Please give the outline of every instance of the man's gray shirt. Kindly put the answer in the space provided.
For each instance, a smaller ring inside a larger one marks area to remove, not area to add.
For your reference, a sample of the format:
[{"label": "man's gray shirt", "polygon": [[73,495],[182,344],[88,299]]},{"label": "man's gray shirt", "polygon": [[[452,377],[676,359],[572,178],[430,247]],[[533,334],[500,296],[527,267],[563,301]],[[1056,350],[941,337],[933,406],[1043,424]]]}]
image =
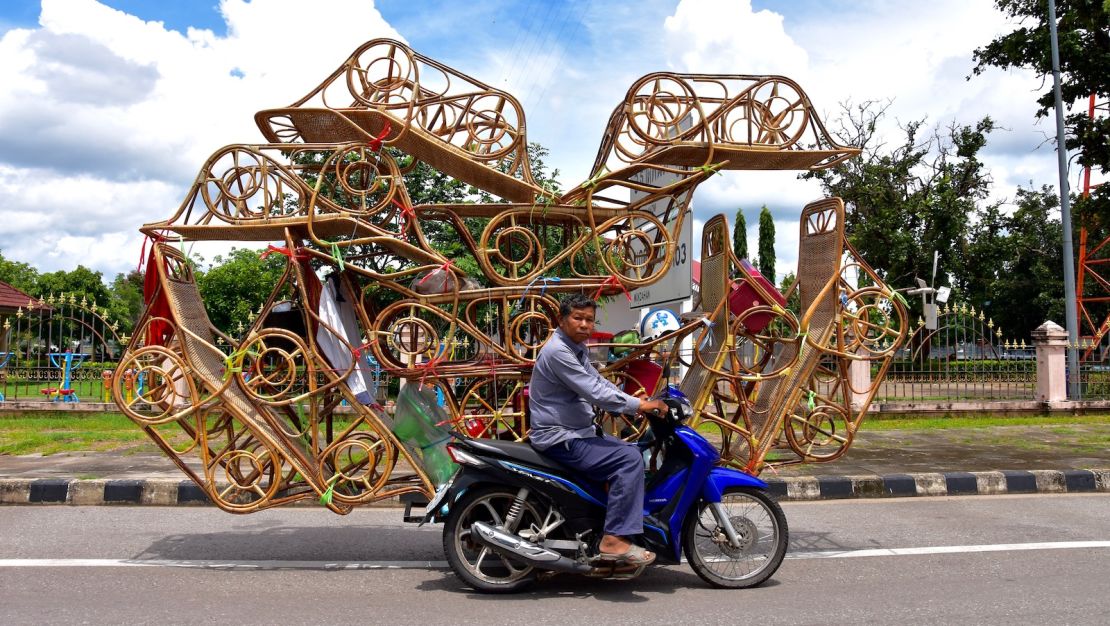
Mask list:
[{"label": "man's gray shirt", "polygon": [[641,402],[601,376],[597,369],[590,363],[586,346],[575,342],[561,329],[557,329],[541,349],[535,363],[529,389],[530,426],[529,437],[534,448],[543,450],[569,439],[593,437],[597,435],[593,425],[594,413],[592,404],[608,411],[635,415]]}]

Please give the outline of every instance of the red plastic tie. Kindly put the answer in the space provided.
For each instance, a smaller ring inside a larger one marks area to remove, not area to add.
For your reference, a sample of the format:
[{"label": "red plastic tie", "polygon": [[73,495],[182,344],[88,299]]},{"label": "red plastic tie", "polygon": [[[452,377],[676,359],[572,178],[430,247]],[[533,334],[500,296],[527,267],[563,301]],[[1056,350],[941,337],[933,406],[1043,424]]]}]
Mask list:
[{"label": "red plastic tie", "polygon": [[411,206],[407,206],[401,203],[395,198],[390,201],[402,210],[402,218],[406,223],[416,220],[416,215],[414,210]]},{"label": "red plastic tie", "polygon": [[270,255],[275,253],[280,254],[286,257],[290,260],[306,260],[308,257],[300,252],[301,248],[297,248],[296,250],[291,250],[286,247],[278,247],[271,244],[260,255],[259,259],[265,259]]},{"label": "red plastic tie", "polygon": [[606,278],[600,286],[592,299],[597,300],[605,289],[605,287],[610,285],[619,287],[623,292],[630,304],[633,301],[630,293],[620,280],[617,275],[613,274]]},{"label": "red plastic tie", "polygon": [[[449,271],[450,267],[454,265],[453,261],[449,260],[437,269],[445,271]],[[417,284],[422,285],[425,281],[429,279],[436,269],[428,272]]]},{"label": "red plastic tie", "polygon": [[427,362],[421,365],[418,369],[424,370],[420,380],[420,388],[423,388],[426,380],[429,375],[436,376],[436,367],[446,356],[446,349],[441,354],[431,359]]},{"label": "red plastic tie", "polygon": [[372,150],[376,152],[381,150],[383,142],[390,132],[391,130],[391,125],[388,119],[386,121],[383,130],[371,141],[369,145]]},{"label": "red plastic tie", "polygon": [[149,241],[155,244],[163,242],[167,240],[165,236],[156,233],[144,237],[141,249],[139,262],[137,268],[137,272],[142,272],[145,263],[147,259],[147,245]]},{"label": "red plastic tie", "polygon": [[359,346],[352,348],[351,352],[356,361],[360,360],[361,357],[364,351],[372,347],[379,339],[375,338]]}]

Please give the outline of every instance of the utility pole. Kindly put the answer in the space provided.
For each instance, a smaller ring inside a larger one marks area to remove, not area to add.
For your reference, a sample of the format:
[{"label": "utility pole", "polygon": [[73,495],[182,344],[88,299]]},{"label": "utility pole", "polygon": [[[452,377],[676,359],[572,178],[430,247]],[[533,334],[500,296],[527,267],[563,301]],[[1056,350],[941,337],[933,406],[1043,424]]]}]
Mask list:
[{"label": "utility pole", "polygon": [[1065,144],[1065,130],[1063,118],[1063,108],[1060,81],[1060,68],[1056,18],[1055,0],[1047,0],[1054,88],[1058,162],[1063,236],[1063,257],[1065,288],[1065,313],[1069,347],[1068,352],[1068,364],[1069,400],[1080,400],[1076,295],[1073,255],[1067,158]]}]

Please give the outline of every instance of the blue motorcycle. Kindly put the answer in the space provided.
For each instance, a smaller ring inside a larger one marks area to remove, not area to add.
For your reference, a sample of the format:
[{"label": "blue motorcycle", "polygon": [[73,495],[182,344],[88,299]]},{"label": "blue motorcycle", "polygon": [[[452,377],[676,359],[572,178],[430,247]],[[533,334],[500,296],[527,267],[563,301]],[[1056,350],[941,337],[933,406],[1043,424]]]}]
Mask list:
[{"label": "blue motorcycle", "polygon": [[[643,565],[624,565],[600,558],[599,547],[605,514],[605,487],[550,460],[525,443],[459,438],[448,445],[448,451],[460,468],[449,482],[439,489],[427,509],[424,521],[444,522],[443,545],[451,569],[477,591],[496,593],[518,592],[540,579],[562,572],[602,578],[631,578],[643,573]],[[692,415],[691,403],[673,386],[659,396],[669,408],[665,414],[648,416],[650,428],[638,443],[648,460],[644,508],[644,533],[637,541],[657,554],[656,563],[680,563],[683,550],[694,573],[713,586],[736,589],[757,586],[771,577],[780,566],[788,545],[788,525],[780,505],[768,495],[766,483],[743,472],[717,465],[720,456],[716,448],[683,422]]]}]

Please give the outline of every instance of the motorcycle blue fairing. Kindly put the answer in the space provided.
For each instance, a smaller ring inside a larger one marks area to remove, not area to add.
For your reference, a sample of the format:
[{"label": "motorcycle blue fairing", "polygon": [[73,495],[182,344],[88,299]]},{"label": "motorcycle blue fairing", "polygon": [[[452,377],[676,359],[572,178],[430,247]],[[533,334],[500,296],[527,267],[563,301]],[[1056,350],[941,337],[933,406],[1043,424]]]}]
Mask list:
[{"label": "motorcycle blue fairing", "polygon": [[709,503],[721,502],[724,491],[732,487],[748,487],[764,490],[768,489],[767,483],[757,478],[735,469],[723,467],[716,467],[710,471],[702,487],[702,498]]},{"label": "motorcycle blue fairing", "polygon": [[680,560],[682,548],[680,537],[685,518],[689,514],[699,498],[711,503],[720,502],[724,491],[732,487],[749,487],[766,490],[767,486],[763,481],[734,469],[715,466],[720,458],[718,450],[697,432],[686,426],[675,427],[675,434],[691,453],[692,459],[688,467],[664,479],[645,494],[645,515],[662,514],[667,515],[665,529],[645,524],[645,529],[664,536],[667,550],[675,561]]}]

